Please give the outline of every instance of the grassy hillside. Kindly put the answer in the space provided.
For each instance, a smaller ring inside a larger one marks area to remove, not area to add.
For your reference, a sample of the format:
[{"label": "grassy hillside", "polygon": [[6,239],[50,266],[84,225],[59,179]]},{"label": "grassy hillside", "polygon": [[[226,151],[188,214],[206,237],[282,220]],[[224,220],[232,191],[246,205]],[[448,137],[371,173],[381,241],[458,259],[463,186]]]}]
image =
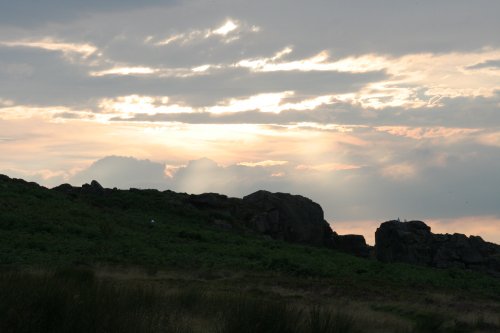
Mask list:
[{"label": "grassy hillside", "polygon": [[[318,316],[317,320],[349,320],[363,313],[370,315],[362,320],[352,320],[352,326],[362,330],[385,317],[388,332],[399,330],[427,330],[418,325],[435,321],[433,331],[459,332],[458,327],[465,327],[466,331],[494,331],[500,328],[500,305],[500,280],[482,274],[460,270],[441,270],[402,264],[385,264],[372,260],[358,258],[331,250],[290,244],[266,238],[240,226],[225,211],[201,210],[184,202],[182,194],[150,190],[110,191],[105,195],[81,194],[64,194],[22,181],[0,177],[0,254],[2,306],[11,308],[18,292],[25,289],[24,295],[38,294],[38,304],[28,295],[25,302],[19,301],[17,313],[48,300],[63,308],[68,305],[68,295],[98,295],[119,294],[126,298],[147,297],[152,303],[149,310],[132,306],[122,312],[150,311],[144,318],[151,325],[151,316],[163,313],[176,304],[171,298],[172,294],[195,299],[190,301],[204,307],[215,302],[235,305],[229,308],[214,306],[215,313],[178,306],[184,317],[199,321],[222,316],[217,325],[209,320],[208,327],[225,331],[220,326],[235,315],[230,312],[241,307],[242,318],[262,308],[280,312],[276,316],[301,317],[301,332],[326,330],[312,330],[311,318]],[[341,307],[349,314],[340,319],[324,309],[337,308],[346,301]],[[58,299],[50,301],[49,292],[56,285],[63,285]],[[84,307],[100,301],[87,296]],[[18,322],[7,315],[4,320]],[[196,329],[194,323],[183,328]],[[72,283],[79,280],[83,277],[85,283]],[[77,270],[76,274],[60,274]],[[18,290],[10,295],[9,290]]]}]

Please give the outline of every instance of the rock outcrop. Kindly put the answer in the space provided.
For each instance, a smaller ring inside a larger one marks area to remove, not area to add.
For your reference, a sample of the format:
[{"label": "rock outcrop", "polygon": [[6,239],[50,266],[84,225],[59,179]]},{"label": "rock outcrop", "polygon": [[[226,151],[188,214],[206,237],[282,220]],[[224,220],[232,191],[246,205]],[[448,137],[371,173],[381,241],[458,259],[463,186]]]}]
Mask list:
[{"label": "rock outcrop", "polygon": [[90,184],[86,184],[82,185],[82,191],[85,193],[101,195],[102,194],[106,191],[104,189],[96,180],[92,180]]},{"label": "rock outcrop", "polygon": [[365,238],[361,235],[349,234],[343,235],[339,235],[335,232],[333,232],[332,241],[332,247],[343,252],[352,254],[357,256],[366,258],[370,256],[371,247],[366,244]]},{"label": "rock outcrop", "polygon": [[[207,193],[196,195],[189,195],[185,202],[201,210],[208,210],[214,215],[220,215],[211,222],[218,226],[224,225],[227,230],[231,228],[230,219],[237,227],[242,224],[256,232],[273,238],[290,242],[318,246],[324,246],[359,256],[369,257],[370,248],[366,243],[364,237],[360,235],[339,235],[331,230],[329,223],[324,220],[324,214],[320,205],[305,197],[286,193],[273,193],[261,190],[246,196],[242,199],[231,198],[215,193]],[[229,220],[223,220],[220,218],[231,216]],[[217,213],[224,212],[225,216]]]},{"label": "rock outcrop", "polygon": [[402,262],[444,268],[455,267],[486,271],[495,275],[500,275],[500,245],[495,244],[484,241],[481,237],[475,236],[468,237],[462,234],[433,234],[430,227],[421,221],[400,222],[396,221],[389,221],[381,224],[375,234],[375,251],[377,259],[384,262]]},{"label": "rock outcrop", "polygon": [[375,249],[377,259],[384,262],[405,262],[415,264],[431,264],[432,260],[432,234],[429,227],[424,223],[420,221],[400,222],[394,220],[382,223],[380,227],[376,230],[375,237]]},{"label": "rock outcrop", "polygon": [[249,227],[261,233],[269,235],[273,238],[291,242],[306,244],[317,246],[331,246],[333,233],[329,225],[324,219],[323,211],[320,205],[305,197],[298,195],[293,195],[285,193],[273,193],[261,190],[244,197],[243,202],[254,209],[255,213],[248,222]]}]

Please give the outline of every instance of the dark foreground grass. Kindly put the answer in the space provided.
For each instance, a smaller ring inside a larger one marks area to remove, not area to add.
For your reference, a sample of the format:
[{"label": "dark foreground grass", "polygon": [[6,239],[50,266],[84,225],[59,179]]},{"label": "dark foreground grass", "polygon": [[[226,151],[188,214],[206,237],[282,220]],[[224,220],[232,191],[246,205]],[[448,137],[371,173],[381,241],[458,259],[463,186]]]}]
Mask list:
[{"label": "dark foreground grass", "polygon": [[191,289],[183,289],[167,292],[152,287],[123,285],[96,279],[92,271],[85,269],[68,269],[49,274],[45,273],[32,274],[16,272],[1,273],[0,278],[0,331],[5,333],[14,332],[139,332],[181,332],[248,333],[259,332],[263,333],[340,332],[346,333],[359,331],[348,315],[342,315],[339,311],[333,314],[326,310],[315,307],[309,309],[293,304],[256,297],[246,293],[217,293]]},{"label": "dark foreground grass", "polygon": [[[306,298],[292,298],[252,292],[250,288],[231,289],[221,282],[217,289],[213,285],[192,285],[187,280],[182,284],[165,284],[159,278],[153,283],[144,278],[127,281],[98,277],[90,268],[70,268],[47,272],[32,272],[10,271],[0,273],[0,332],[75,332],[149,332],[268,333],[359,333],[363,332],[406,333],[428,333],[499,332],[500,323],[490,318],[467,321],[453,313],[413,304],[412,300],[396,305],[376,305],[378,301],[373,301],[371,306],[363,308],[354,303],[339,303],[327,296],[313,302]],[[254,281],[254,287],[263,281]]]}]

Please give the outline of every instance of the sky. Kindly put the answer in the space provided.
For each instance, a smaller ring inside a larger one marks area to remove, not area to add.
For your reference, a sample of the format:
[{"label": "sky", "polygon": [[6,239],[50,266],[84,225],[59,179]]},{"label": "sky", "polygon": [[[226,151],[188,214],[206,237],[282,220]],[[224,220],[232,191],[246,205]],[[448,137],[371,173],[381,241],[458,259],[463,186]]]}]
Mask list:
[{"label": "sky", "polygon": [[305,195],[322,205],[327,220],[338,233],[359,233],[372,243],[374,231],[381,222],[392,219],[425,220],[435,232],[474,234],[500,244],[500,39],[499,0],[377,0],[265,0],[156,0],[152,1],[0,0],[0,173],[37,182],[49,188],[66,182],[77,186],[95,179],[106,187],[170,189],[190,193],[215,192],[241,197],[259,189]]}]

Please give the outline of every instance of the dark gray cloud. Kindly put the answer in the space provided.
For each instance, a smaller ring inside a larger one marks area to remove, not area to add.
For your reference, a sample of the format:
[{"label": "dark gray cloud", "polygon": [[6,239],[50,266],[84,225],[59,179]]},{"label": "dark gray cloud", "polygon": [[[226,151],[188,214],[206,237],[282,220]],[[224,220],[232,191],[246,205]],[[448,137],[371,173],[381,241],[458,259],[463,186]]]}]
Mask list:
[{"label": "dark gray cloud", "polygon": [[120,11],[140,7],[156,5],[167,5],[177,2],[174,0],[148,0],[139,2],[131,0],[108,0],[104,1],[94,0],[81,1],[77,0],[45,0],[41,1],[35,0],[20,0],[18,1],[3,1],[0,5],[0,25],[11,25],[24,27],[29,26],[34,26],[45,23],[54,22],[62,22],[67,21],[96,12],[109,12]]},{"label": "dark gray cloud", "polygon": [[383,80],[387,76],[381,72],[355,73],[323,72],[290,72],[252,73],[245,69],[233,69],[219,70],[212,74],[182,78],[174,77],[161,78],[141,75],[92,77],[87,74],[92,70],[83,64],[67,63],[59,52],[28,48],[7,48],[0,45],[1,67],[0,85],[3,96],[8,96],[19,104],[32,104],[48,106],[60,104],[77,107],[92,106],[96,110],[96,103],[99,99],[133,94],[171,97],[175,101],[179,101],[194,106],[211,106],[224,99],[249,96],[254,94],[292,90],[299,95],[337,94],[357,90],[368,83]]},{"label": "dark gray cloud", "polygon": [[470,70],[478,69],[482,69],[487,68],[496,69],[500,68],[500,60],[489,60],[484,62],[483,62],[473,65],[467,67],[467,69],[472,69]]},{"label": "dark gray cloud", "polygon": [[[211,104],[225,98],[250,95],[261,92],[292,90],[305,94],[339,93],[354,91],[367,84],[388,77],[381,72],[359,74],[327,72],[310,72],[254,73],[235,68],[217,71],[205,76],[185,78],[162,78],[131,76],[103,77],[88,77],[89,71],[109,69],[114,66],[143,66],[157,68],[193,67],[205,64],[230,64],[246,58],[269,57],[290,45],[294,51],[283,58],[292,61],[312,56],[323,50],[329,50],[333,59],[369,53],[396,55],[427,52],[475,51],[482,48],[500,46],[495,34],[500,27],[495,14],[500,8],[499,2],[487,0],[472,3],[467,1],[444,1],[437,3],[417,1],[406,3],[390,0],[375,3],[356,1],[321,1],[310,3],[298,1],[275,1],[271,3],[219,0],[214,2],[190,1],[107,2],[50,0],[45,2],[25,1],[6,3],[0,15],[9,16],[3,22],[16,21],[21,30],[5,29],[0,34],[2,40],[39,39],[47,36],[65,42],[94,44],[103,55],[91,68],[88,62],[67,63],[60,52],[22,48],[8,49],[1,47],[2,58],[0,84],[5,95],[21,103],[48,105],[64,103],[68,105],[91,106],[100,98],[131,94],[166,95],[196,106]],[[225,44],[223,37],[200,38],[184,43],[174,43],[161,47],[144,42],[149,35],[156,41],[175,35],[217,28],[229,18],[236,20],[243,30],[238,32],[239,39]],[[29,25],[42,19],[48,22],[59,22],[59,24],[34,28]],[[260,32],[248,32],[253,25],[260,28]]]},{"label": "dark gray cloud", "polygon": [[91,88],[91,84],[87,78],[86,70],[81,66],[69,63],[61,59],[61,54],[38,49],[31,49],[8,48],[0,46],[0,74],[0,88],[1,94],[13,100],[18,104],[25,104],[46,106],[63,105],[73,106],[77,100],[80,106],[87,101],[90,94],[82,98],[87,88],[94,92],[96,88]]}]

